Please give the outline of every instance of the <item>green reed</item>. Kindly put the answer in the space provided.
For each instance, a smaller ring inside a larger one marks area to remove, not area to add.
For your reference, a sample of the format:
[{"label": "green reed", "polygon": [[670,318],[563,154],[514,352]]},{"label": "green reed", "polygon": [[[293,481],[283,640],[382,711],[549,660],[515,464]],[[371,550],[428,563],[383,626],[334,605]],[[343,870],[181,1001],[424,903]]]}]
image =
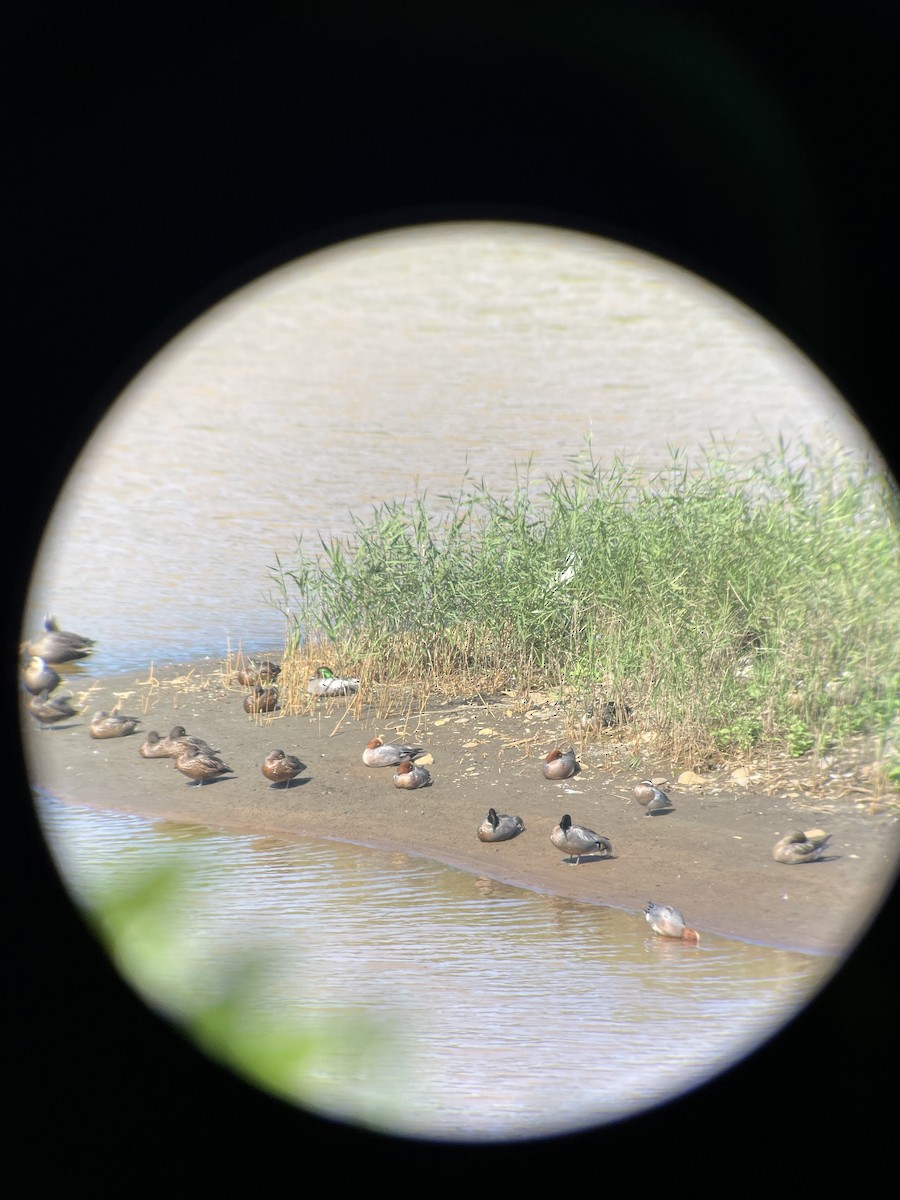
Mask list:
[{"label": "green reed", "polygon": [[716,444],[696,463],[674,449],[667,468],[649,477],[621,461],[602,469],[591,458],[535,485],[526,466],[510,495],[496,496],[467,475],[456,494],[385,503],[367,519],[355,517],[348,537],[321,539],[320,550],[272,570],[277,603],[288,620],[287,653],[320,653],[356,674],[364,662],[369,683],[403,682],[424,690],[556,689],[574,705],[613,701],[630,707],[633,723],[675,752],[743,751],[763,744],[799,754],[857,732],[887,734],[897,714],[899,609],[897,495],[878,466],[836,454],[825,462],[781,444],[773,452],[741,465]]}]

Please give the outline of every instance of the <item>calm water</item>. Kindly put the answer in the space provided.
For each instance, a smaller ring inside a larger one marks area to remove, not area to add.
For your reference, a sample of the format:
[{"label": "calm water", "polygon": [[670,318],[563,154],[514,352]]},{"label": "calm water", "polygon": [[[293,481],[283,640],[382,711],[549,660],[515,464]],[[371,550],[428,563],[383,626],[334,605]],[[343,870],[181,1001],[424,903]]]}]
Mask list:
[{"label": "calm water", "polygon": [[[101,674],[156,663],[280,648],[284,617],[265,599],[275,558],[291,562],[299,535],[307,547],[351,527],[350,514],[425,487],[433,507],[458,490],[466,470],[498,492],[514,486],[517,466],[531,459],[535,481],[590,452],[603,465],[619,456],[648,473],[664,467],[675,445],[694,458],[713,438],[726,439],[740,459],[771,449],[779,438],[866,453],[866,439],[828,384],[773,331],[720,293],[655,259],[609,243],[526,226],[437,227],[318,255],[243,290],[188,330],[138,376],[84,451],[59,501],[36,566],[22,631],[32,634],[45,611],[99,642],[88,670]],[[793,1008],[831,962],[712,938],[696,951],[648,936],[644,919],[507,888],[416,859],[327,843],[285,844],[88,812],[47,802],[41,811],[73,889],[88,896],[178,850],[188,854],[191,921],[166,923],[149,961],[138,943],[123,967],[184,1019],[215,992],[221,947],[271,946],[257,999],[260,1020],[308,1031],[341,1020],[342,1040],[320,1046],[294,1090],[316,1106],[369,1118],[395,1096],[393,1120],[407,1131],[483,1137],[581,1124],[639,1107],[725,1063]]]},{"label": "calm water", "polygon": [[93,664],[102,672],[207,654],[224,658],[229,641],[251,651],[275,649],[283,642],[283,617],[264,601],[276,556],[290,563],[298,534],[314,550],[320,532],[346,532],[350,514],[425,487],[437,508],[442,493],[456,493],[466,470],[500,492],[514,486],[516,463],[531,461],[534,480],[565,468],[591,437],[593,458],[606,465],[617,455],[649,473],[668,463],[670,445],[694,456],[716,436],[745,458],[773,447],[779,435],[822,448],[838,442],[857,451],[865,444],[862,432],[827,382],[773,330],[723,294],[661,261],[615,244],[535,227],[481,224],[446,226],[368,239],[272,274],[224,302],[173,342],[134,382],[96,433],[76,466],[55,513],[38,562],[23,628],[30,634],[46,610],[100,642]]},{"label": "calm water", "polygon": [[741,1055],[791,1014],[833,967],[835,961],[706,936],[700,948],[653,937],[642,915],[584,905],[500,884],[410,856],[327,842],[286,842],[271,838],[220,835],[206,829],[84,809],[39,796],[39,812],[62,873],[75,894],[87,901],[133,888],[161,865],[177,864],[184,877],[177,903],[166,905],[158,928],[145,918],[131,932],[121,961],[146,998],[182,1022],[218,997],[222,974],[252,946],[265,957],[244,1002],[256,1030],[313,1038],[314,1050],[293,1084],[293,1098],[318,1111],[406,1134],[469,1140],[535,1135],[602,1122],[680,1092]]}]

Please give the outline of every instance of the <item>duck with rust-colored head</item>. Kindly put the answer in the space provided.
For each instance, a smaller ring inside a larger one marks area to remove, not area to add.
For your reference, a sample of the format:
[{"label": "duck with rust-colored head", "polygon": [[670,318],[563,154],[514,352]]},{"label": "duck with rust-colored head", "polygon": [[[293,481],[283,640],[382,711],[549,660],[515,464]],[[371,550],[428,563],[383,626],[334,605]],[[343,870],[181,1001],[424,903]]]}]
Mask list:
[{"label": "duck with rust-colored head", "polygon": [[215,755],[203,751],[192,745],[186,745],[175,760],[176,768],[199,786],[210,780],[216,779],[227,773],[233,773],[231,768]]},{"label": "duck with rust-colored head", "polygon": [[674,811],[674,806],[668,796],[650,780],[644,780],[635,786],[633,790],[633,796],[646,810],[645,816],[652,816]]},{"label": "duck with rust-colored head", "polygon": [[41,656],[32,656],[23,669],[23,684],[25,688],[31,695],[36,696],[44,692],[50,693],[60,684],[60,676]]},{"label": "duck with rust-colored head", "polygon": [[308,693],[320,697],[355,695],[360,685],[360,678],[337,677],[329,667],[318,667],[314,676],[309,679],[307,687]]},{"label": "duck with rust-colored head", "polygon": [[644,911],[647,921],[654,932],[662,936],[698,943],[700,939],[697,931],[687,926],[683,916],[678,910],[669,905],[660,905],[650,901]]},{"label": "duck with rust-colored head", "polygon": [[44,632],[26,646],[30,655],[44,659],[46,663],[57,664],[78,660],[88,656],[95,644],[94,640],[69,632],[58,629],[55,619],[49,613],[43,620]]},{"label": "duck with rust-colored head", "polygon": [[542,764],[542,772],[545,778],[553,780],[561,780],[569,778],[576,772],[576,758],[574,748],[564,752],[559,748],[555,748],[547,754]]},{"label": "duck with rust-colored head", "polygon": [[250,714],[273,711],[277,708],[279,699],[277,687],[271,686],[263,687],[256,685],[245,698],[243,702],[244,711]]},{"label": "duck with rust-colored head", "polygon": [[479,840],[486,842],[496,842],[513,838],[523,831],[525,827],[521,817],[498,813],[491,807],[485,819],[478,828],[477,833]]},{"label": "duck with rust-colored head", "polygon": [[263,763],[261,769],[264,776],[276,785],[281,783],[286,789],[294,778],[304,769],[305,764],[298,758],[292,755],[286,755],[282,749],[277,749],[270,752]]},{"label": "duck with rust-colored head", "polygon": [[107,714],[104,710],[94,714],[89,727],[89,735],[95,739],[105,739],[126,736],[133,733],[140,719],[138,718]]},{"label": "duck with rust-colored head", "polygon": [[385,744],[383,738],[375,737],[368,742],[362,756],[365,764],[370,767],[376,767],[395,766],[404,761],[412,760],[423,753],[423,748],[409,745]]},{"label": "duck with rust-colored head", "polygon": [[551,833],[550,840],[555,847],[570,856],[562,861],[568,865],[578,865],[582,856],[598,851],[605,857],[612,856],[612,846],[608,839],[597,834],[588,828],[573,824],[570,814],[565,814]]},{"label": "duck with rust-colored head", "polygon": [[71,703],[72,695],[65,693],[50,697],[45,691],[39,695],[32,697],[27,706],[30,713],[45,727],[76,716],[80,712]]},{"label": "duck with rust-colored head", "polygon": [[431,777],[427,769],[408,760],[404,760],[397,765],[393,778],[394,787],[410,790],[431,785]]},{"label": "duck with rust-colored head", "polygon": [[817,861],[821,856],[831,838],[825,831],[816,829],[807,831],[795,830],[782,837],[775,845],[772,853],[775,860],[788,865]]}]

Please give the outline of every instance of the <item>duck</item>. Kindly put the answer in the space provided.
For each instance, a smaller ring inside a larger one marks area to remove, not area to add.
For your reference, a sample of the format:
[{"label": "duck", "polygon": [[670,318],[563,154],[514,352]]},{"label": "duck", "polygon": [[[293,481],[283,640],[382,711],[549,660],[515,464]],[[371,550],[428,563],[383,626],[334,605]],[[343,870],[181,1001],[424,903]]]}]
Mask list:
[{"label": "duck", "polygon": [[375,737],[368,742],[362,756],[364,764],[370,767],[376,767],[395,766],[404,761],[412,760],[423,753],[423,748],[414,746],[390,744],[385,745],[382,737]]},{"label": "duck", "polygon": [[314,676],[309,679],[307,687],[307,693],[318,696],[340,696],[354,694],[359,690],[360,678],[342,678],[334,675],[333,671],[327,667],[318,667]]},{"label": "duck", "polygon": [[686,925],[683,915],[676,909],[669,905],[660,905],[650,901],[647,908],[643,910],[652,930],[659,935],[683,940],[699,944],[700,938],[698,932]]},{"label": "duck", "polygon": [[431,777],[428,770],[408,760],[400,761],[393,775],[393,782],[395,787],[409,790],[432,785]]},{"label": "duck", "polygon": [[581,718],[580,724],[585,730],[594,732],[623,724],[630,720],[632,713],[630,706],[612,701],[605,701],[599,708],[592,702],[585,711]]},{"label": "duck", "polygon": [[262,774],[274,784],[282,783],[286,789],[292,780],[304,769],[305,764],[298,758],[292,755],[286,755],[282,749],[275,749],[268,754],[261,767]]},{"label": "duck", "polygon": [[205,781],[217,778],[227,773],[233,773],[231,768],[215,755],[201,750],[197,746],[187,745],[181,751],[175,760],[175,767],[190,779],[194,780],[197,786],[201,786]]},{"label": "duck", "polygon": [[145,758],[168,758],[173,756],[170,744],[167,738],[161,738],[156,730],[150,730],[147,734],[145,740],[139,748],[139,754]]},{"label": "duck", "polygon": [[569,854],[569,858],[562,860],[568,865],[578,865],[582,856],[599,849],[603,857],[612,855],[612,847],[609,840],[584,827],[572,824],[571,816],[565,813],[551,833],[550,840],[555,847]]},{"label": "duck", "polygon": [[281,672],[281,667],[267,660],[255,667],[251,664],[238,670],[236,674],[236,679],[242,686],[253,687],[263,683],[270,683],[277,679]]},{"label": "duck", "polygon": [[78,715],[79,710],[71,705],[72,696],[66,693],[51,697],[45,690],[37,696],[33,696],[27,706],[30,713],[45,727]]},{"label": "duck", "polygon": [[807,831],[795,830],[782,837],[773,848],[773,857],[776,861],[790,865],[818,860],[830,840],[830,836],[823,831],[817,829]]},{"label": "duck", "polygon": [[218,751],[203,739],[194,735],[187,735],[185,728],[180,725],[176,725],[170,731],[166,738],[161,740],[167,747],[167,756],[175,759],[187,746],[195,746],[201,751],[213,755]]},{"label": "duck", "polygon": [[99,711],[92,717],[89,729],[89,735],[95,739],[104,739],[129,735],[133,732],[139,722],[139,718],[114,715],[110,715],[104,711]]},{"label": "duck", "polygon": [[47,663],[58,664],[81,659],[91,654],[95,641],[71,632],[59,630],[54,618],[48,614],[43,619],[44,633],[34,641],[27,644],[27,649],[30,655],[44,659]]},{"label": "duck", "polygon": [[32,695],[38,695],[42,692],[50,693],[60,684],[60,676],[41,656],[32,656],[23,670],[23,684],[26,690]]},{"label": "duck", "polygon": [[555,780],[567,779],[574,774],[576,767],[576,760],[574,748],[565,752],[557,748],[550,751],[546,756],[542,764],[542,772],[545,778]]},{"label": "duck", "polygon": [[251,714],[274,711],[278,705],[278,689],[273,686],[254,686],[252,690],[244,699],[243,705],[244,711]]},{"label": "duck", "polygon": [[644,780],[635,786],[633,790],[633,797],[647,810],[644,816],[651,816],[674,811],[674,806],[668,796],[650,780]]},{"label": "duck", "polygon": [[486,818],[478,828],[477,833],[479,840],[486,842],[494,842],[511,839],[524,830],[524,824],[521,817],[504,814],[497,814],[494,809],[490,807]]}]

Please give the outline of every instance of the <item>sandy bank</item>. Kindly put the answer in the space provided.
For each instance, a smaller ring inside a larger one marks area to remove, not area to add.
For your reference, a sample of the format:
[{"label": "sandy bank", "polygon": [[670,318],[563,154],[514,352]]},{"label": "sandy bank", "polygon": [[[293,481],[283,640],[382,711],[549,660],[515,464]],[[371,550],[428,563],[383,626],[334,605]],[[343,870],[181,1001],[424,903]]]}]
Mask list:
[{"label": "sandy bank", "polygon": [[[142,671],[96,681],[86,674],[66,686],[85,702],[83,715],[44,731],[26,714],[26,749],[33,783],[76,803],[238,831],[333,838],[421,855],[507,883],[639,913],[649,899],[677,906],[698,930],[802,950],[837,954],[861,934],[896,871],[900,826],[895,809],[770,787],[771,794],[711,778],[700,787],[667,789],[676,805],[672,814],[648,819],[630,792],[651,764],[635,775],[612,771],[602,741],[584,748],[579,774],[564,782],[547,782],[540,773],[540,758],[559,736],[562,715],[550,705],[516,716],[507,703],[434,705],[404,720],[375,721],[374,710],[357,720],[346,714],[344,701],[320,701],[312,714],[248,716],[242,709],[243,689],[227,684],[220,665],[212,662],[158,671],[152,683]],[[199,787],[188,784],[169,760],[143,760],[137,750],[150,728],[164,734],[177,722],[216,746],[235,773]],[[408,793],[393,788],[390,769],[370,769],[361,762],[362,749],[373,734],[414,741],[428,749],[433,786]],[[611,840],[615,857],[566,866],[548,836],[564,812]],[[824,826],[832,835],[829,857],[819,863],[788,867],[772,860],[771,847],[788,829]],[[119,703],[123,712],[143,718],[136,734],[98,742],[87,736],[91,714]],[[482,844],[475,831],[490,807],[523,817],[526,831],[512,842]],[[307,767],[289,789],[273,786],[261,775],[260,764],[276,746],[300,757]],[[658,763],[651,772],[675,777],[671,764]]]}]

